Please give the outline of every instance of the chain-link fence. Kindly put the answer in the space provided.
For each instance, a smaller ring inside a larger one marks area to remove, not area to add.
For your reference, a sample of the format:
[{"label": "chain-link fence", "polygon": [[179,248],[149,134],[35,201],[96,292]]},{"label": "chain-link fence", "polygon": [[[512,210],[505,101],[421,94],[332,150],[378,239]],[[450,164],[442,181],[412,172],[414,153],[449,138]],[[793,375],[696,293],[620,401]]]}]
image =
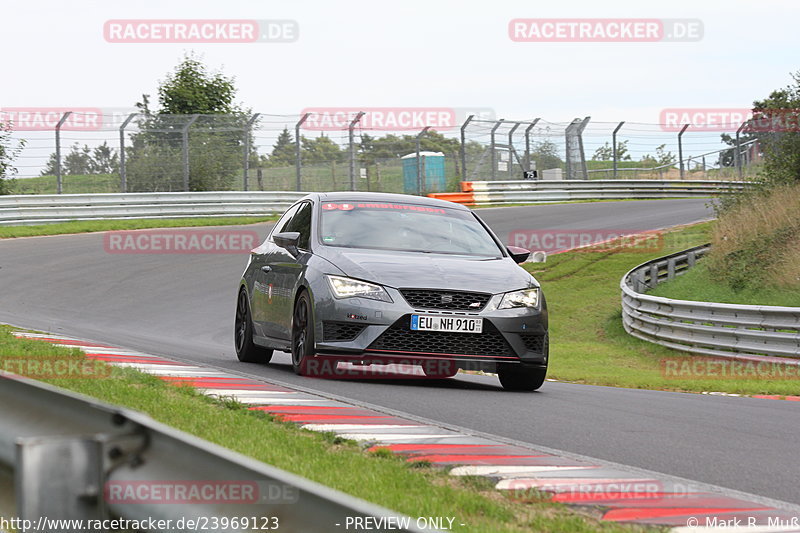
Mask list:
[{"label": "chain-link fence", "polygon": [[356,109],[337,112],[306,112],[294,115],[252,114],[228,115],[148,115],[127,112],[97,113],[78,111],[60,113],[33,127],[17,128],[10,122],[14,137],[27,143],[15,163],[18,173],[10,191],[14,194],[225,190],[374,191],[420,194],[458,190],[459,181],[539,179],[736,179],[756,175],[761,165],[764,134],[739,123],[710,131],[687,124],[670,125],[621,122],[593,122],[589,116],[568,122],[550,122],[542,118],[514,121],[471,115],[443,127],[441,121],[394,128]]}]

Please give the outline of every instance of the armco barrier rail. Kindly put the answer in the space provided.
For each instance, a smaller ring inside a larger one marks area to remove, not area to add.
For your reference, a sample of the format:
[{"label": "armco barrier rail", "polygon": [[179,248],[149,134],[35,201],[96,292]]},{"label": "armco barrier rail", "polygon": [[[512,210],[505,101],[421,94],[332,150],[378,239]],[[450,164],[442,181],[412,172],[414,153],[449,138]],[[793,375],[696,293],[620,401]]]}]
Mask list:
[{"label": "armco barrier rail", "polygon": [[555,180],[549,181],[520,180],[516,181],[481,181],[461,182],[462,193],[446,193],[432,194],[428,196],[470,205],[484,205],[509,203],[552,202],[576,200],[613,199],[644,199],[706,197],[740,191],[750,183],[739,181],[687,181],[665,180]]},{"label": "armco barrier rail", "polygon": [[267,191],[235,192],[187,192],[88,194],[33,195],[0,196],[0,226],[40,224],[80,220],[138,218],[168,218],[234,216],[259,216],[282,212],[305,193],[299,192]]},{"label": "armco barrier rail", "polygon": [[[57,526],[39,521],[46,519],[100,520],[118,518],[148,524],[171,520],[171,527],[142,527],[143,530],[196,531],[259,531],[269,526],[273,530],[328,533],[346,529],[347,517],[389,517],[393,525],[403,524],[400,515],[241,455],[156,422],[141,413],[116,407],[11,374],[1,373],[0,381],[0,466],[12,470],[14,477],[17,517],[42,526],[27,531],[87,531],[94,528]],[[420,531],[413,520],[399,531]],[[188,485],[196,490],[180,493],[177,488]],[[277,517],[278,526],[264,517]],[[0,493],[9,494],[7,487],[0,487]],[[187,526],[189,519],[200,525]]]},{"label": "armco barrier rail", "polygon": [[710,245],[704,245],[647,262],[629,271],[621,280],[623,325],[627,332],[635,337],[668,347],[700,355],[746,359],[756,358],[773,361],[779,360],[792,364],[800,364],[797,360],[782,360],[777,357],[800,358],[800,307],[786,307],[726,304],[679,300],[642,294],[645,290],[653,288],[660,283],[681,274],[709,251]]}]

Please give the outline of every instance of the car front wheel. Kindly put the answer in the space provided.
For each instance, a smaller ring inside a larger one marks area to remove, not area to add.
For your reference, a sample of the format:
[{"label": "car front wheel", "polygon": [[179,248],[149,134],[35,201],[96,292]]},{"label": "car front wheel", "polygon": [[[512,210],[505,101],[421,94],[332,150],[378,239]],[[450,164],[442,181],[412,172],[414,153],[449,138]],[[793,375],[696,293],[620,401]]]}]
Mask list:
[{"label": "car front wheel", "polygon": [[311,311],[310,299],[307,292],[302,292],[295,303],[293,314],[292,327],[292,343],[291,347],[292,363],[293,370],[299,375],[307,375],[309,368],[309,362],[314,356],[314,328]]}]

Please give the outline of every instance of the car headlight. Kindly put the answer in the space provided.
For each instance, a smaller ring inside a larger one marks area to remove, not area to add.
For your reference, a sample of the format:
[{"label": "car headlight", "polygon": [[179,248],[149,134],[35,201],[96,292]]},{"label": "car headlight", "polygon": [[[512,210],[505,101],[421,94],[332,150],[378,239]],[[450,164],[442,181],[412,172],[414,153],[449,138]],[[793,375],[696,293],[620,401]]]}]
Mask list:
[{"label": "car headlight", "polygon": [[383,287],[379,285],[353,279],[339,276],[328,275],[327,278],[333,293],[336,298],[342,298],[359,297],[392,303],[392,299]]},{"label": "car headlight", "polygon": [[498,309],[506,309],[526,307],[531,308],[538,307],[539,301],[539,288],[535,287],[533,288],[525,289],[504,294]]}]

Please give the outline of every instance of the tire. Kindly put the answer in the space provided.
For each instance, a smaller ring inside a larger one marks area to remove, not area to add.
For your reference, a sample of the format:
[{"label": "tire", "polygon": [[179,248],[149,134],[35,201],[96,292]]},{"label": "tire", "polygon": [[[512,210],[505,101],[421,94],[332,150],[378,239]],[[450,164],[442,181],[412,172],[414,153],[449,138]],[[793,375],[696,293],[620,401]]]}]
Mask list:
[{"label": "tire", "polygon": [[242,289],[239,293],[237,304],[235,320],[234,339],[235,348],[238,360],[242,362],[253,363],[268,363],[271,359],[274,351],[257,345],[253,342],[253,329],[246,290]]},{"label": "tire", "polygon": [[292,342],[291,346],[292,366],[295,373],[302,376],[308,374],[308,363],[314,356],[314,328],[311,305],[309,296],[307,292],[303,291],[297,299],[294,306],[292,318]]},{"label": "tire", "polygon": [[499,380],[504,389],[511,391],[534,391],[540,388],[543,384],[545,380],[547,371],[547,366],[532,366],[521,363],[512,365],[501,365],[498,369]]}]

